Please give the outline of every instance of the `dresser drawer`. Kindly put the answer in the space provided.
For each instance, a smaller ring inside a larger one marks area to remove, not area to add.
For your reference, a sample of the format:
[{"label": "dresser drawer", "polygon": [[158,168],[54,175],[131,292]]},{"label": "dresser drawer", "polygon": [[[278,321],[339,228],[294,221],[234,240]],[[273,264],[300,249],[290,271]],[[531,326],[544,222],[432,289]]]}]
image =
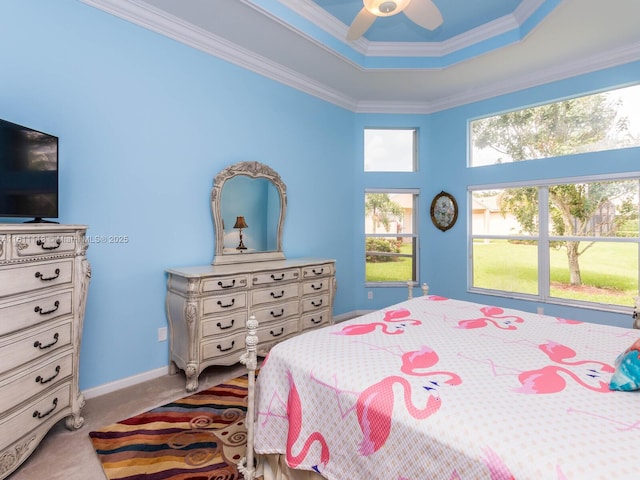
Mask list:
[{"label": "dresser drawer", "polygon": [[269,307],[257,309],[252,311],[251,314],[254,315],[259,324],[283,320],[291,316],[298,316],[299,312],[299,305],[297,300],[293,302],[288,302],[281,304],[276,304]]},{"label": "dresser drawer", "polygon": [[202,336],[206,337],[214,335],[224,335],[241,329],[244,331],[247,319],[247,314],[246,310],[242,310],[230,315],[221,316],[217,316],[208,319],[204,319],[202,323]]},{"label": "dresser drawer", "polygon": [[299,287],[297,283],[291,284],[274,285],[270,288],[264,289],[258,289],[251,292],[252,301],[252,305],[255,306],[276,301],[282,302],[291,299],[299,297]]},{"label": "dresser drawer", "polygon": [[248,280],[248,275],[234,275],[234,276],[207,278],[202,281],[201,289],[202,293],[223,291],[238,288],[246,288]]},{"label": "dresser drawer", "polygon": [[71,344],[72,327],[70,320],[51,327],[30,330],[8,337],[0,342],[0,349],[2,353],[2,361],[0,361],[0,374],[7,372],[21,365],[39,358],[42,358]]},{"label": "dresser drawer", "polygon": [[271,326],[264,326],[257,330],[258,342],[259,347],[276,342],[280,341],[289,336],[296,334],[298,331],[298,323],[297,319],[292,319],[288,321],[275,324]]},{"label": "dresser drawer", "polygon": [[17,412],[0,420],[0,431],[2,431],[2,435],[0,435],[0,451],[8,446],[11,442],[51,420],[55,420],[60,418],[58,413],[68,408],[70,404],[70,384],[67,383],[42,396]]},{"label": "dresser drawer", "polygon": [[28,301],[0,304],[0,336],[25,328],[37,325],[43,322],[52,320],[72,313],[72,289],[57,292],[53,294],[43,292],[37,297]]},{"label": "dresser drawer", "polygon": [[313,313],[307,314],[302,316],[300,322],[300,330],[305,330],[310,328],[314,328],[329,324],[330,317],[329,314],[329,310],[325,309]]},{"label": "dresser drawer", "polygon": [[37,234],[33,232],[28,234],[13,234],[12,241],[13,250],[12,254],[13,258],[28,257],[37,257],[39,256],[74,252],[76,249],[76,238],[74,234],[64,233],[49,232],[45,234]]},{"label": "dresser drawer", "polygon": [[334,264],[330,263],[329,263],[305,267],[302,270],[302,279],[308,279],[323,276],[334,275]]},{"label": "dresser drawer", "polygon": [[209,315],[219,313],[223,313],[232,310],[246,307],[247,302],[246,301],[247,297],[246,292],[236,292],[238,293],[223,295],[216,295],[203,299],[202,315]]},{"label": "dresser drawer", "polygon": [[73,260],[67,260],[15,266],[0,269],[0,297],[42,289],[63,284],[71,284],[73,277]]},{"label": "dresser drawer", "polygon": [[234,356],[233,364],[236,362],[238,353],[243,353],[245,346],[245,342],[246,332],[242,331],[237,332],[237,333],[203,342],[200,351],[200,360],[203,361],[223,357]]},{"label": "dresser drawer", "polygon": [[66,353],[62,353],[48,357],[43,361],[27,369],[19,371],[0,383],[0,411],[5,411],[46,390],[61,381],[71,376],[73,365],[73,354],[70,349]]},{"label": "dresser drawer", "polygon": [[303,298],[302,303],[302,313],[305,313],[318,310],[329,306],[329,294],[325,294],[321,295],[307,298]]},{"label": "dresser drawer", "polygon": [[276,270],[262,273],[254,274],[252,280],[252,285],[263,285],[279,283],[293,281],[298,280],[300,273],[298,269],[286,269],[281,270]]},{"label": "dresser drawer", "polygon": [[330,278],[321,278],[312,281],[304,282],[302,286],[303,295],[315,294],[327,292],[329,290],[329,286]]}]

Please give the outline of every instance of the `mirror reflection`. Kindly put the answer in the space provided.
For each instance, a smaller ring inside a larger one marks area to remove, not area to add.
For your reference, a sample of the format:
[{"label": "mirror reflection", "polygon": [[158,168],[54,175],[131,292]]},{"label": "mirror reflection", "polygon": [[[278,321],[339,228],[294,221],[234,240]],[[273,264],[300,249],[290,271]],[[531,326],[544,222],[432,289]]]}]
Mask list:
[{"label": "mirror reflection", "polygon": [[[224,253],[228,254],[237,253],[246,253],[277,250],[277,230],[281,208],[279,192],[273,183],[265,178],[254,178],[244,175],[237,175],[224,183],[220,201],[220,206],[224,230]],[[238,223],[240,216],[245,221]],[[232,250],[245,250],[245,252],[236,252]],[[242,242],[239,241],[242,234]]]},{"label": "mirror reflection", "polygon": [[266,165],[256,162],[239,162],[222,170],[214,179],[211,195],[211,205],[215,234],[215,251],[213,264],[220,264],[285,259],[282,249],[282,232],[286,209],[286,187],[277,172]]}]

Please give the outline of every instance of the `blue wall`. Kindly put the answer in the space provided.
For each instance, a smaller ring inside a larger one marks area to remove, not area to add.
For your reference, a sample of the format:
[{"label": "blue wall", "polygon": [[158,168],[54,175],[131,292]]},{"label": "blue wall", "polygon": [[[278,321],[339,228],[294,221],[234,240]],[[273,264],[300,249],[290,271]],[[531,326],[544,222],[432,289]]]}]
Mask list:
[{"label": "blue wall", "polygon": [[[467,186],[531,180],[625,172],[640,172],[640,148],[631,148],[613,151],[483,167],[467,168],[468,120],[505,111],[614,87],[640,83],[640,61],[626,65],[573,78],[424,116],[392,115],[359,115],[356,121],[358,136],[363,128],[390,126],[417,127],[420,131],[418,172],[389,174],[363,173],[360,164],[355,172],[358,189],[354,202],[359,202],[359,230],[364,230],[364,214],[361,198],[365,188],[393,188],[412,187],[421,189],[419,228],[421,245],[420,254],[420,281],[428,283],[431,293],[533,312],[539,305],[550,315],[629,327],[632,321],[629,315],[579,308],[573,308],[484,295],[467,293],[467,260],[468,256],[467,229],[468,208],[467,201]],[[457,223],[451,230],[441,232],[432,225],[428,214],[432,198],[442,190],[449,192],[458,200],[459,214]],[[379,289],[362,287],[358,291],[358,304],[367,308],[380,308],[389,302],[403,300],[407,289]],[[360,286],[364,281],[364,267],[358,263],[356,275]],[[357,146],[356,158],[362,158],[361,137]],[[355,256],[364,256],[364,246],[358,245]],[[367,300],[366,291],[374,291],[374,300]]]},{"label": "blue wall", "polygon": [[[287,186],[288,205],[283,244],[286,257],[315,256],[337,259],[338,285],[335,314],[377,308],[406,298],[406,289],[375,289],[374,300],[367,300],[364,284],[363,200],[366,187],[412,187],[421,188],[419,230],[421,236],[420,275],[435,293],[531,310],[532,304],[466,294],[466,204],[460,200],[460,220],[452,230],[443,233],[434,228],[427,217],[430,199],[442,189],[463,200],[467,184],[514,180],[533,175],[545,178],[550,170],[562,175],[638,169],[638,149],[594,157],[587,165],[568,158],[550,165],[544,161],[506,167],[466,169],[467,119],[520,105],[640,79],[638,63],[430,115],[356,115],[119,19],[74,0],[3,0],[0,10],[0,118],[60,136],[60,222],[88,225],[91,242],[88,252],[93,272],[86,314],[81,356],[80,387],[86,389],[162,367],[168,363],[168,342],[157,343],[157,329],[167,324],[164,310],[165,268],[211,263],[215,248],[209,201],[212,180],[219,171],[236,161],[261,161],[278,172]],[[364,127],[408,126],[420,129],[420,171],[412,174],[364,174],[362,156]],[[629,325],[626,317],[574,309],[557,315]],[[124,242],[97,242],[98,237],[125,236]]]},{"label": "blue wall", "polygon": [[[351,232],[326,227],[333,224],[349,224],[352,217],[349,176],[337,175],[353,158],[353,114],[99,11],[74,0],[3,0],[0,10],[0,117],[60,136],[60,222],[87,224],[92,241],[88,251],[92,272],[81,353],[80,386],[82,390],[161,367],[168,363],[168,342],[157,343],[157,329],[167,324],[164,308],[165,268],[211,263],[214,252],[214,237],[209,201],[213,178],[225,167],[239,161],[261,161],[277,171],[287,186],[288,206],[283,245],[287,257],[314,256],[337,259],[339,285],[352,285],[353,258],[343,247],[351,243]],[[336,313],[354,310],[354,302],[343,288],[336,297]],[[100,235],[126,235],[125,243],[97,243]]]}]

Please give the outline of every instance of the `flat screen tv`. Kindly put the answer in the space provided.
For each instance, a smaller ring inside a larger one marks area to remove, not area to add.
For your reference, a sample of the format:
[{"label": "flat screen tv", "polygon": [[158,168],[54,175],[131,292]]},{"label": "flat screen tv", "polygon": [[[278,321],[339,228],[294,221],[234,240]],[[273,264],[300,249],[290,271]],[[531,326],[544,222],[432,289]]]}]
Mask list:
[{"label": "flat screen tv", "polygon": [[29,222],[47,222],[58,217],[58,137],[0,119],[0,217],[13,217],[34,218]]}]

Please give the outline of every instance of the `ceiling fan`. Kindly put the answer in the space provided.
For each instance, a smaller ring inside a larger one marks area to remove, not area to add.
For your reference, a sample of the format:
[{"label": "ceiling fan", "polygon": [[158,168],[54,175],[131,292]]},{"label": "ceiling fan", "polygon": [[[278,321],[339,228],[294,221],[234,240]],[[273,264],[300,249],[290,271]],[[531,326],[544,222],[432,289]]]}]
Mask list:
[{"label": "ceiling fan", "polygon": [[347,33],[347,40],[352,41],[361,37],[371,26],[377,17],[382,17],[391,16],[403,12],[411,20],[418,25],[429,30],[433,30],[442,24],[443,20],[442,16],[437,6],[430,0],[363,0],[364,6],[354,19]]}]

